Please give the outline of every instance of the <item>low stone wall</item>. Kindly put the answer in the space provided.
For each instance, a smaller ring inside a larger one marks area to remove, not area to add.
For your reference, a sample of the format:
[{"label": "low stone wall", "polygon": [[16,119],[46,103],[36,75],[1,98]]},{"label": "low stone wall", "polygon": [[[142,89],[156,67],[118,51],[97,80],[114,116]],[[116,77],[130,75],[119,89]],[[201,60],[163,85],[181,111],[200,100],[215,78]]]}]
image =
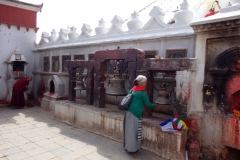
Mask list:
[{"label": "low stone wall", "polygon": [[56,99],[51,99],[48,97],[43,97],[41,101],[41,108],[45,109],[43,110],[53,111],[54,113]]},{"label": "low stone wall", "polygon": [[[119,110],[115,108],[97,108],[90,105],[81,105],[73,102],[65,101],[56,101],[55,106],[55,118],[58,120],[82,129],[99,134],[103,136],[117,141],[122,142],[123,134],[123,124],[124,112]],[[158,125],[159,121],[155,119],[154,123],[148,118],[143,119],[143,134],[142,143],[141,147],[145,149],[153,152],[162,157],[173,160],[185,160],[185,146],[187,139],[187,131],[175,132],[163,132]]]}]

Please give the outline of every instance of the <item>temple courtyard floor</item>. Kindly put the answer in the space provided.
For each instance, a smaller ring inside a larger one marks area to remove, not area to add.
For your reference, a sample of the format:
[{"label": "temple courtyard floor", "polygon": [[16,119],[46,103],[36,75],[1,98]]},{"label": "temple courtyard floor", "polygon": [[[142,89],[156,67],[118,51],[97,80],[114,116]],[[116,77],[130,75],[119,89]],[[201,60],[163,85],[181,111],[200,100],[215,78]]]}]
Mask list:
[{"label": "temple courtyard floor", "polygon": [[63,159],[70,160],[74,159],[79,160],[130,160],[134,159],[143,160],[166,160],[148,151],[142,149],[136,153],[127,153],[122,146],[122,143],[117,142],[84,130],[76,128],[67,124],[61,122],[54,119],[54,114],[39,107],[35,107],[22,109],[15,109],[11,107],[2,107],[0,110],[0,160],[46,160],[50,159],[55,160],[59,160]]}]

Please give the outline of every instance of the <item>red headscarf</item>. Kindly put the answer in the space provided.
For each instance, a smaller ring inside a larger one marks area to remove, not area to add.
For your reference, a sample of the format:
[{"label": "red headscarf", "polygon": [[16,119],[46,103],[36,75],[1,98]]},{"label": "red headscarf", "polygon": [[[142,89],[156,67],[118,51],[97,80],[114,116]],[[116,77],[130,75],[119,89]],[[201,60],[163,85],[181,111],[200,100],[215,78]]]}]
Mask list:
[{"label": "red headscarf", "polygon": [[[138,86],[134,86],[132,89],[133,92],[140,91],[145,91],[145,88],[143,87]],[[146,106],[144,106],[144,109],[146,109]]]},{"label": "red headscarf", "polygon": [[144,91],[146,89],[144,87],[136,86],[134,86],[132,90],[135,92],[138,91]]}]

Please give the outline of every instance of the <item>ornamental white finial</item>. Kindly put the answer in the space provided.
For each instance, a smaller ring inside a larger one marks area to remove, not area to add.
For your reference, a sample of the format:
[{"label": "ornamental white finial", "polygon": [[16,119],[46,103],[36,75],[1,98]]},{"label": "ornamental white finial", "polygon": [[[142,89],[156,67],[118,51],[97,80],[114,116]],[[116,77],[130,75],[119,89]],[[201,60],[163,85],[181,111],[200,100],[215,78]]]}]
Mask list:
[{"label": "ornamental white finial", "polygon": [[183,0],[183,1],[180,5],[180,10],[188,10],[189,5],[187,0]]},{"label": "ornamental white finial", "polygon": [[68,36],[69,40],[73,40],[77,38],[79,35],[76,30],[77,30],[77,28],[73,26],[70,28],[71,30],[68,34]]},{"label": "ornamental white finial", "polygon": [[105,22],[103,18],[102,18],[98,21],[99,23],[98,27],[99,26],[105,26]]},{"label": "ornamental white finial", "polygon": [[54,28],[51,33],[51,35],[56,35],[56,32]]},{"label": "ornamental white finial", "polygon": [[131,14],[132,18],[133,19],[138,19],[139,14],[135,11]]},{"label": "ornamental white finial", "polygon": [[135,10],[131,15],[132,17],[130,21],[128,21],[127,26],[129,31],[136,30],[142,28],[142,23],[138,18],[138,14]]},{"label": "ornamental white finial", "polygon": [[106,33],[107,33],[107,28],[105,26],[105,22],[102,17],[98,22],[99,22],[99,24],[95,29],[96,36],[97,35],[102,35]]}]

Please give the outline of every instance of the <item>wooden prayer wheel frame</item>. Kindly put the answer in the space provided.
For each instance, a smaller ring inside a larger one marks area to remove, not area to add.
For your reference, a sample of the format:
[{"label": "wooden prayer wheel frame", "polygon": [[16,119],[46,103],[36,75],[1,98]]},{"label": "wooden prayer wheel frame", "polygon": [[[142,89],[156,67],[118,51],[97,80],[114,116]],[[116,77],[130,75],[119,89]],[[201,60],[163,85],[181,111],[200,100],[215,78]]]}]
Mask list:
[{"label": "wooden prayer wheel frame", "polygon": [[[149,59],[145,59],[144,63],[142,66],[142,72],[146,73],[146,74],[148,81],[147,90],[150,102],[153,103],[153,89],[154,73],[160,72],[171,73],[176,73],[176,71],[182,71],[187,70],[189,71],[196,70],[196,59],[184,58],[175,58],[159,59],[151,58]],[[179,112],[185,112],[180,104],[176,101],[175,106],[174,106],[179,113],[177,114],[182,114]],[[147,108],[144,113],[144,117],[151,117],[152,115],[152,109]]]},{"label": "wooden prayer wheel frame", "polygon": [[97,107],[102,108],[100,107],[105,107],[105,93],[104,82],[106,79],[105,75],[107,68],[107,63],[111,60],[124,60],[124,62],[128,63],[128,73],[130,77],[129,80],[129,86],[133,88],[133,81],[138,74],[139,74],[137,70],[140,69],[141,71],[141,64],[143,63],[145,56],[145,52],[141,50],[137,49],[133,49],[132,48],[128,49],[124,49],[108,50],[104,50],[95,52],[94,57],[94,66],[95,70],[94,79],[94,106]]},{"label": "wooden prayer wheel frame", "polygon": [[95,61],[74,60],[76,61],[67,61],[68,70],[69,76],[69,96],[68,100],[71,101],[75,101],[76,99],[76,90],[73,89],[76,87],[76,69],[80,67],[85,68],[87,69],[87,73],[86,90],[86,103],[90,105],[94,104],[93,103],[93,98],[94,82],[93,77],[94,79],[94,62]]}]

